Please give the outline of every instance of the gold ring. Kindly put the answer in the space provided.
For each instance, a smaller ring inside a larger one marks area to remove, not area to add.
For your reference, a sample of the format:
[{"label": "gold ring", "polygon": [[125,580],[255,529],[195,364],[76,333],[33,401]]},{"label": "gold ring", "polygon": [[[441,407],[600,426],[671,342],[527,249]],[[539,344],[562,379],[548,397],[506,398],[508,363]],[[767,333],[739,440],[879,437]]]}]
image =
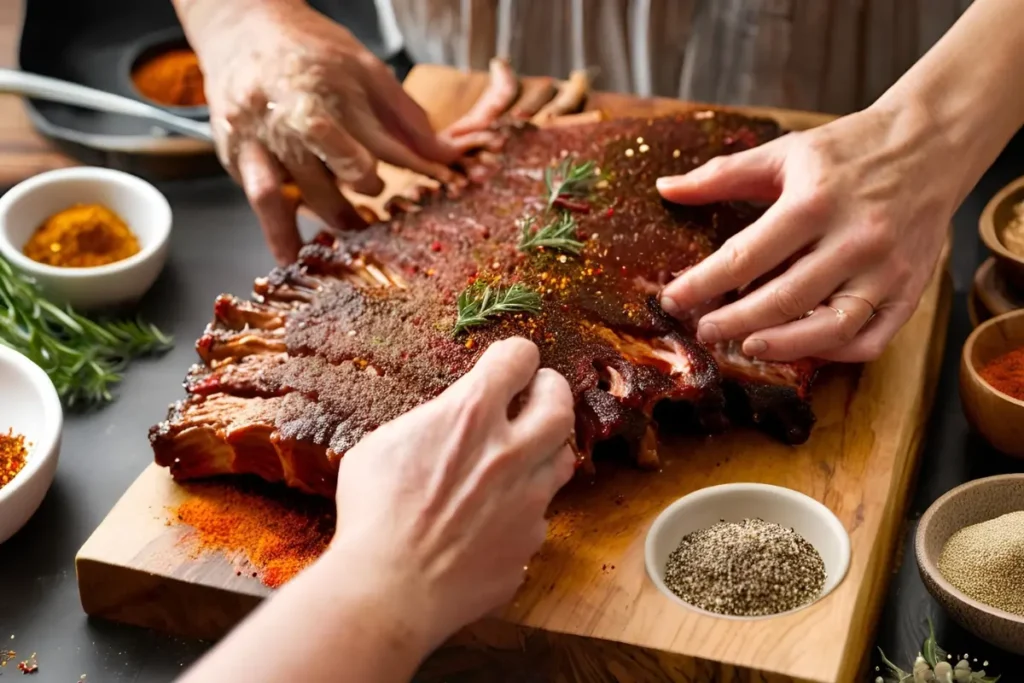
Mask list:
[{"label": "gold ring", "polygon": [[[877,307],[870,301],[866,298],[858,295],[845,293],[837,293],[830,298],[830,302],[840,298],[852,298],[857,299],[867,304],[870,308],[871,312],[865,323],[865,324],[874,318],[877,313]],[[838,312],[842,309],[837,309],[831,306],[828,306]]]}]

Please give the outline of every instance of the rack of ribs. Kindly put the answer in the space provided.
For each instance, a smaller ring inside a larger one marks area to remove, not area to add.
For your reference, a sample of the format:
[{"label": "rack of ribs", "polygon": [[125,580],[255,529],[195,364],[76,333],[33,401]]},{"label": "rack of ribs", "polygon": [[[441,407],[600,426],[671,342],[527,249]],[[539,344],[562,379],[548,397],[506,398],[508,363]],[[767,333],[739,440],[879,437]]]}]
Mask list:
[{"label": "rack of ribs", "polygon": [[[490,342],[518,334],[537,342],[543,363],[565,375],[576,399],[575,446],[581,471],[592,471],[591,453],[598,442],[620,437],[641,467],[657,467],[656,425],[683,416],[701,431],[714,432],[736,423],[751,424],[792,445],[805,442],[815,421],[807,397],[818,366],[815,362],[771,363],[745,357],[734,344],[707,347],[696,340],[692,325],[666,316],[657,303],[657,293],[675,274],[699,262],[761,213],[749,205],[676,206],[662,202],[655,188],[656,177],[687,172],[713,157],[749,148],[783,133],[775,122],[714,110],[648,119],[616,119],[540,127],[515,108],[491,129],[501,134],[500,149],[466,157],[466,185],[422,188],[416,196],[396,198],[389,205],[390,216],[357,233],[322,234],[303,248],[297,262],[256,280],[253,301],[222,294],[215,302],[213,321],[196,345],[201,361],[187,374],[187,398],[171,406],[167,418],[149,431],[156,461],[180,480],[229,474],[249,474],[322,496],[333,496],[339,459],[367,433],[438,394],[469,370]],[[458,295],[476,282],[504,288],[517,283],[541,296],[540,312],[506,314],[454,335]],[[565,211],[575,220],[579,254],[549,249],[521,251],[522,217]],[[545,177],[568,159],[595,163],[601,179],[586,197],[564,197],[547,206]],[[686,410],[654,410],[667,403]]]}]

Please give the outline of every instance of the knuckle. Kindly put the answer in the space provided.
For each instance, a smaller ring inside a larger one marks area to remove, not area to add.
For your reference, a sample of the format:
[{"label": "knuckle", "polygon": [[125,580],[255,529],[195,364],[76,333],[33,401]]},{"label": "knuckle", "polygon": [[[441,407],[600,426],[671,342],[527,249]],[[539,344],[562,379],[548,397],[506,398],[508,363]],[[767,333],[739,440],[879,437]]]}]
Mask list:
[{"label": "knuckle", "polygon": [[723,267],[726,273],[733,281],[745,283],[754,277],[750,272],[752,265],[752,255],[747,247],[735,239],[730,239],[723,247]]},{"label": "knuckle", "polygon": [[779,313],[787,318],[795,318],[806,313],[810,305],[802,297],[795,293],[791,287],[785,284],[781,284],[774,289],[772,293],[772,301]]},{"label": "knuckle", "polygon": [[730,164],[729,155],[721,155],[713,157],[703,164],[702,171],[708,175],[716,175],[724,172],[729,168]]},{"label": "knuckle", "polygon": [[865,343],[856,355],[857,362],[870,362],[876,360],[882,356],[888,344],[887,340],[874,339]]},{"label": "knuckle", "polygon": [[829,219],[833,207],[832,190],[827,179],[815,179],[798,199],[794,202],[793,211],[797,218],[812,224],[823,223]]},{"label": "knuckle", "polygon": [[847,314],[836,317],[835,333],[835,337],[839,344],[845,346],[854,340],[861,328],[860,322],[851,315]]}]

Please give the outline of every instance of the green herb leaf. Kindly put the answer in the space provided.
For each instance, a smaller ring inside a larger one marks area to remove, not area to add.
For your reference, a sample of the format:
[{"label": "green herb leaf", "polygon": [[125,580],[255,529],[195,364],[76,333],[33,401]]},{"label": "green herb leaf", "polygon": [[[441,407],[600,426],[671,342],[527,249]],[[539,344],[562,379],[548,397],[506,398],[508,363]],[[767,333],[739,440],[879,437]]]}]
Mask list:
[{"label": "green herb leaf", "polygon": [[937,644],[933,624],[930,618],[928,618],[929,634],[922,646],[922,656],[929,665],[934,668],[938,662],[946,660],[947,653]]},{"label": "green herb leaf", "polygon": [[538,294],[521,284],[516,284],[506,289],[496,288],[477,282],[470,286],[459,295],[457,303],[458,315],[452,334],[457,335],[468,328],[485,324],[491,318],[506,313],[519,312],[538,313],[541,309],[541,300]]},{"label": "green herb leaf", "polygon": [[547,208],[550,210],[559,198],[572,197],[583,197],[590,193],[596,183],[600,178],[596,173],[596,164],[592,161],[576,164],[571,156],[567,156],[556,166],[545,169],[544,178],[546,189]]},{"label": "green herb leaf", "polygon": [[883,663],[888,670],[888,675],[893,676],[899,683],[909,678],[912,678],[912,674],[905,672],[894,664],[888,659],[883,651],[879,647],[879,652]]},{"label": "green herb leaf", "polygon": [[113,400],[111,388],[122,379],[121,374],[130,360],[136,357],[165,351],[172,346],[172,339],[152,325],[139,321],[96,321],[79,314],[69,307],[62,308],[45,299],[35,283],[15,272],[5,260],[0,259],[0,343],[26,356],[46,371],[66,407],[93,407]]},{"label": "green herb leaf", "polygon": [[579,254],[582,250],[585,244],[577,239],[577,221],[569,212],[562,211],[559,216],[546,225],[534,230],[535,218],[531,217],[524,218],[521,222],[521,234],[518,246],[519,250],[524,252],[541,247]]}]

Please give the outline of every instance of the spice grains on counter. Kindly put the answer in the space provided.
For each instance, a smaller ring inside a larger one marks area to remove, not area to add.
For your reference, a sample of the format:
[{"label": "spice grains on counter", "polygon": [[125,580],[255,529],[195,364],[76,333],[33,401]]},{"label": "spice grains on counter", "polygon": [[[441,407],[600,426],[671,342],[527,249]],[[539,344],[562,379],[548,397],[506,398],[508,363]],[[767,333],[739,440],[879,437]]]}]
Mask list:
[{"label": "spice grains on counter", "polygon": [[761,519],[746,519],[737,523],[724,521],[686,535],[669,558],[666,570],[665,582],[669,589],[686,603],[710,612],[732,616],[767,616],[792,610],[812,602],[822,591],[826,577],[825,565],[817,550],[795,531]]},{"label": "spice grains on counter", "polygon": [[942,576],[956,588],[969,597],[992,607],[1024,617],[1024,510],[1006,514],[988,521],[966,527],[956,532],[948,539],[939,558],[938,569]]}]

